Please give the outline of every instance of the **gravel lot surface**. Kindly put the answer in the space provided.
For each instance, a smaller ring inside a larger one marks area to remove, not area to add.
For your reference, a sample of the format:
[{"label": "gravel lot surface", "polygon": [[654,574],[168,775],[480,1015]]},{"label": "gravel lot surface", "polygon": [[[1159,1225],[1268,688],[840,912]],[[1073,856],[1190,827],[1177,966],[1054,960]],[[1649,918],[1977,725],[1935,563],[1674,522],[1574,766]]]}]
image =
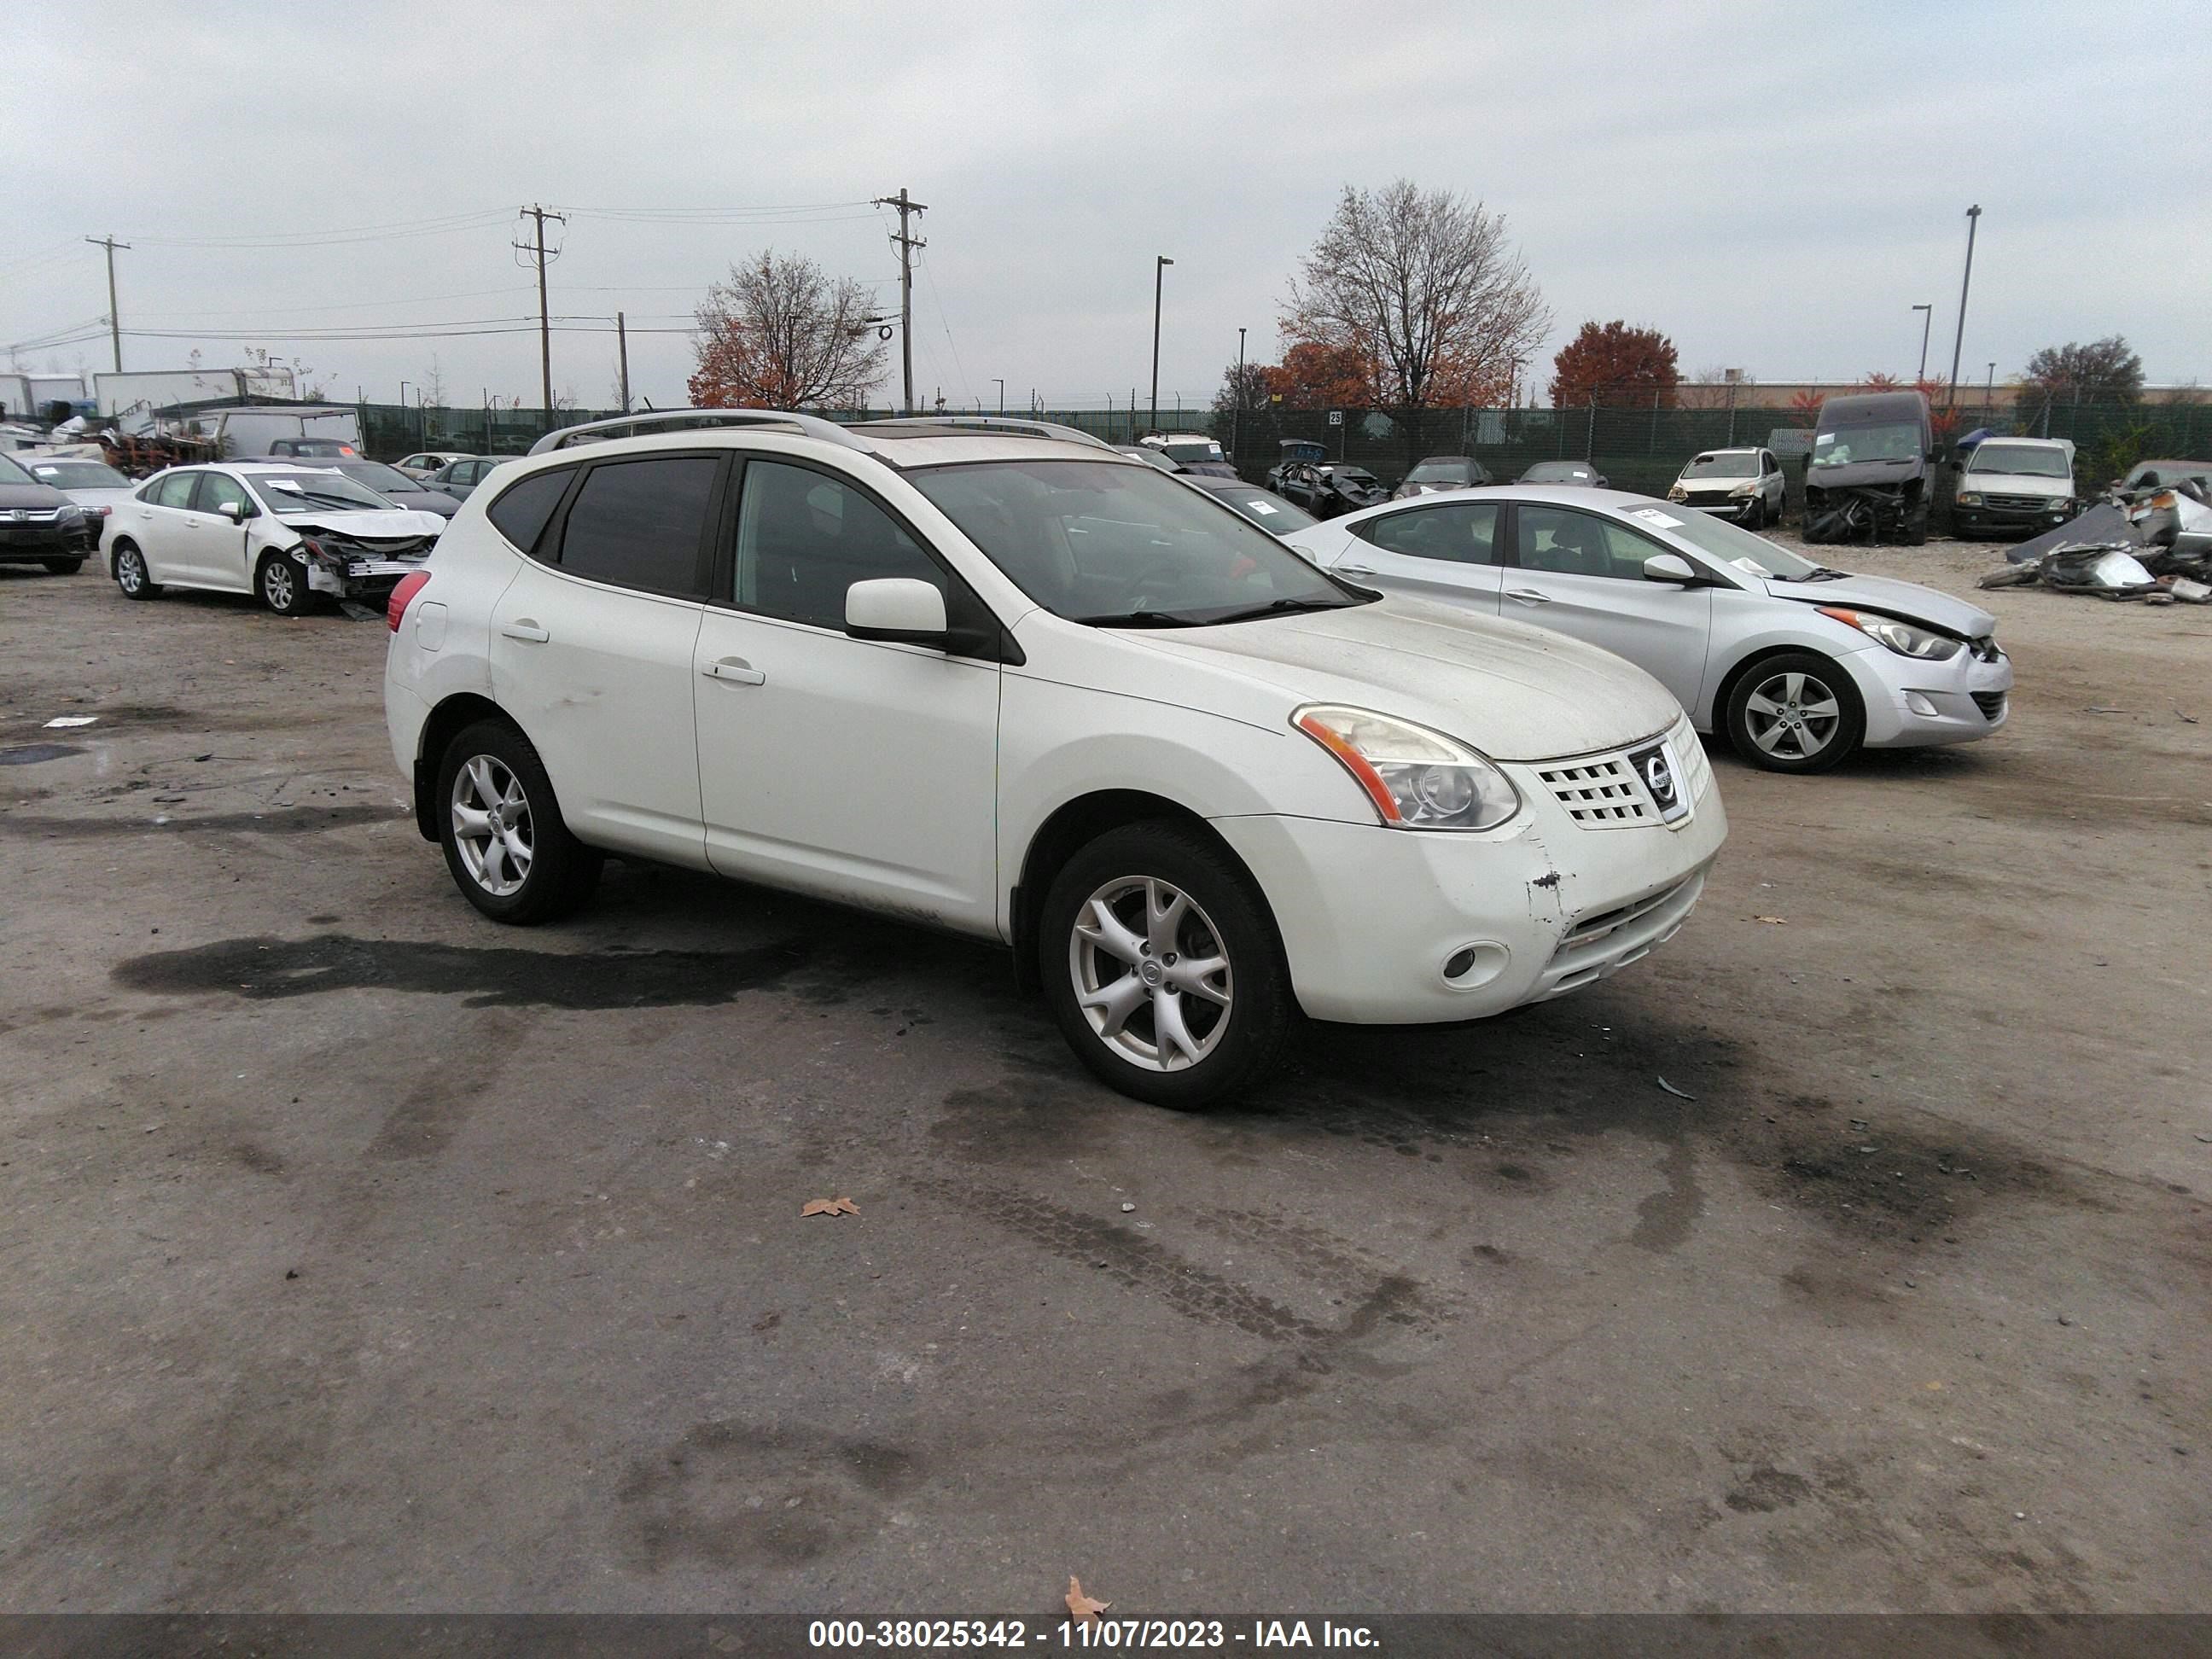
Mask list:
[{"label": "gravel lot surface", "polygon": [[[1716,753],[1734,833],[1702,908],[1671,946],[1603,986],[1487,1025],[1443,1032],[1316,1030],[1264,1097],[1200,1119],[1146,1109],[1089,1083],[994,951],[698,876],[618,864],[580,917],[546,931],[502,931],[469,909],[413,827],[386,744],[379,691],[385,629],[329,611],[294,622],[204,595],[130,605],[92,568],[70,579],[0,569],[0,1608],[28,1609],[740,1609],[1058,1615],[1068,1573],[1125,1613],[1205,1610],[2203,1609],[2212,1580],[2212,613],[2012,590],[1986,594],[2021,679],[2010,727],[1969,749],[1865,757],[1825,779],[1778,778]],[[1997,552],[1945,544],[1822,557],[1966,592]],[[801,1219],[805,1200],[842,1194],[859,1214]]]}]

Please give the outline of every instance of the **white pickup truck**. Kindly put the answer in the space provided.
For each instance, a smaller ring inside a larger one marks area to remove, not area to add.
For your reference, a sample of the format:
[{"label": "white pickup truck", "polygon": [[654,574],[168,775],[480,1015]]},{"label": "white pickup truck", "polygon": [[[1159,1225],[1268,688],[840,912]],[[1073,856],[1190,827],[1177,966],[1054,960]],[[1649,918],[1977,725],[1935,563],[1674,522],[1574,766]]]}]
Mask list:
[{"label": "white pickup truck", "polygon": [[2072,519],[2078,510],[2073,469],[2075,446],[2069,440],[1992,436],[1969,450],[1959,477],[1953,507],[1954,532],[1963,538],[1999,533],[2017,542]]}]

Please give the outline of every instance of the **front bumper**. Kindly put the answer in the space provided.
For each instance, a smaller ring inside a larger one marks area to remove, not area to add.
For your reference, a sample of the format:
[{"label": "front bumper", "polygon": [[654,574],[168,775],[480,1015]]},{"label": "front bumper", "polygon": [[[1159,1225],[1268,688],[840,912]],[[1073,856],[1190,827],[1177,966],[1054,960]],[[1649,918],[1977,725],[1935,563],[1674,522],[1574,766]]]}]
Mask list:
[{"label": "front bumper", "polygon": [[1957,532],[2003,532],[2024,538],[2071,521],[2075,514],[2061,501],[2029,506],[1991,506],[1962,507],[1954,502],[1951,510],[1953,528]]},{"label": "front bumper", "polygon": [[1669,504],[1675,507],[1684,507],[1709,515],[1734,520],[1747,516],[1752,507],[1764,498],[1754,496],[1744,499],[1703,501],[1695,500]]},{"label": "front bumper", "polygon": [[59,520],[31,519],[18,522],[0,513],[0,562],[41,562],[55,559],[86,557],[99,546],[100,520],[89,516]]},{"label": "front bumper", "polygon": [[373,557],[311,558],[307,561],[309,586],[313,591],[356,600],[386,598],[404,576],[423,568],[422,559],[387,559]]},{"label": "front bumper", "polygon": [[2010,659],[2000,652],[1990,661],[1966,649],[1943,663],[1908,658],[1878,646],[1839,659],[1852,676],[1866,712],[1865,744],[1869,747],[1931,746],[1971,741],[1993,735],[2008,720],[2014,675]]},{"label": "front bumper", "polygon": [[1366,1024],[1435,1024],[1472,1020],[1578,988],[1636,961],[1677,931],[1702,892],[1705,874],[1726,836],[1726,815],[1697,739],[1685,722],[1669,734],[1692,810],[1672,826],[1647,813],[1644,820],[1595,826],[1577,822],[1533,766],[1504,766],[1524,799],[1523,810],[1499,830],[1474,834],[1407,832],[1375,824],[1277,817],[1227,817],[1212,823],[1255,875],[1271,902],[1302,1008],[1314,1019]]}]

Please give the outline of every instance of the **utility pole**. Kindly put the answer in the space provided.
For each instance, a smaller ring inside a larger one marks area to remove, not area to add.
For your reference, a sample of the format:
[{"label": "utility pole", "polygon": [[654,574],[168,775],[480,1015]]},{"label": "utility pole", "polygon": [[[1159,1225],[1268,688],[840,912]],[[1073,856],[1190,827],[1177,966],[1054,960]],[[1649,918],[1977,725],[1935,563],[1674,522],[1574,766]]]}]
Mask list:
[{"label": "utility pole", "polygon": [[1153,429],[1158,431],[1158,390],[1159,341],[1161,318],[1162,289],[1164,268],[1174,264],[1174,260],[1167,256],[1156,256],[1155,274],[1156,277],[1155,311],[1152,351],[1151,392],[1151,423]]},{"label": "utility pole", "polygon": [[113,255],[118,250],[129,251],[131,245],[118,243],[111,234],[103,238],[85,237],[87,243],[105,247],[106,256],[106,270],[110,304],[111,337],[115,372],[121,372],[120,335],[114,260]]},{"label": "utility pole", "polygon": [[617,325],[621,411],[624,414],[629,413],[630,403],[629,381],[627,358],[626,324],[624,313],[618,310],[617,318]]},{"label": "utility pole", "polygon": [[1005,381],[1003,377],[994,377],[998,391],[999,416],[1003,417],[1006,413],[1005,393],[1004,390]]},{"label": "utility pole", "polygon": [[1911,309],[1923,313],[1923,335],[1920,355],[1920,363],[1917,378],[1918,381],[1924,382],[1929,330],[1932,324],[1932,304],[1914,304]]},{"label": "utility pole", "polygon": [[543,404],[550,428],[553,404],[550,363],[550,317],[548,313],[546,270],[548,254],[544,240],[544,227],[547,218],[565,225],[566,216],[534,204],[520,210],[520,215],[534,220],[534,242],[513,244],[519,251],[534,255],[541,316],[541,363]]},{"label": "utility pole", "polygon": [[1947,407],[1955,406],[1956,386],[1963,342],[1963,330],[1971,279],[1972,264],[1978,221],[1982,210],[1977,204],[1969,207],[1966,215],[1969,223],[1969,240],[1966,259],[1950,380],[1947,392]]},{"label": "utility pole", "polygon": [[901,327],[902,364],[902,414],[911,416],[914,411],[913,357],[911,346],[912,276],[911,257],[914,251],[927,246],[926,240],[908,234],[908,216],[926,212],[927,205],[911,200],[906,187],[902,186],[895,198],[875,198],[872,204],[894,207],[899,214],[899,230],[891,239],[900,248],[901,274]]}]

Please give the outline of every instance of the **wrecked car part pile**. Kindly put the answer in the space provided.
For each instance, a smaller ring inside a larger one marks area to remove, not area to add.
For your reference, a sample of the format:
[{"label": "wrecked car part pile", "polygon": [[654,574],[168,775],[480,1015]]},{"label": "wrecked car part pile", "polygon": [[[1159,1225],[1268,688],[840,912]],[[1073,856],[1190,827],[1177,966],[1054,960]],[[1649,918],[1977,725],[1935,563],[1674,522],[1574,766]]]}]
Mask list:
[{"label": "wrecked car part pile", "polygon": [[1980,578],[1981,588],[2041,585],[2061,592],[2091,592],[2112,599],[2142,598],[2193,604],[2212,602],[2212,510],[2190,486],[2159,492],[2131,505],[2102,501],[2069,523],[2008,550],[2007,565]]}]

